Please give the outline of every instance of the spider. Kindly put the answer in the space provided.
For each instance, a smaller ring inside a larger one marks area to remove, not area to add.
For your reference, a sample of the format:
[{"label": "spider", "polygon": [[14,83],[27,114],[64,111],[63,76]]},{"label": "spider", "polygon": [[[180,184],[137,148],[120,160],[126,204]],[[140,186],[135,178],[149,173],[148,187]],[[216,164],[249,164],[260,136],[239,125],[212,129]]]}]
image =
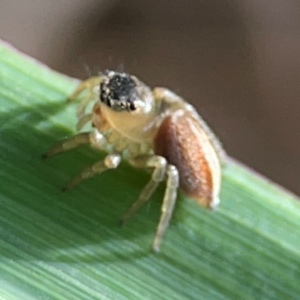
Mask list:
[{"label": "spider", "polygon": [[[77,107],[77,128],[79,132],[86,123],[91,122],[93,130],[86,132],[80,132],[51,147],[43,156],[48,157],[74,148],[83,144],[89,144],[93,147],[110,150],[104,160],[98,161],[83,170],[63,187],[64,190],[71,188],[83,180],[110,169],[117,168],[122,158],[126,159],[132,166],[139,168],[153,168],[151,179],[141,192],[138,198],[120,220],[122,224],[148,200],[161,182],[166,179],[166,187],[161,208],[161,214],[152,246],[153,251],[159,251],[161,242],[170,220],[176,200],[178,187],[202,206],[213,209],[219,204],[219,194],[221,182],[221,166],[225,163],[226,155],[221,144],[208,126],[192,106],[169,89],[158,87],[151,89],[136,77],[125,73],[108,70],[104,73],[81,82],[69,97],[69,101],[75,100],[84,92],[84,96]],[[87,111],[90,103],[92,103],[92,111]]]}]

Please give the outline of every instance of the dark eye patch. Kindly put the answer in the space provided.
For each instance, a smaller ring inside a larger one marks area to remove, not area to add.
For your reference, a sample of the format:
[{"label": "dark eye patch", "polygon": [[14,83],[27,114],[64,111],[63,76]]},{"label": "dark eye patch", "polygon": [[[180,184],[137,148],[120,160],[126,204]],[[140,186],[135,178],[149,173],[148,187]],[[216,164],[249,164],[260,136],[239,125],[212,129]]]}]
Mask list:
[{"label": "dark eye patch", "polygon": [[111,99],[124,101],[132,101],[135,99],[132,99],[135,94],[135,90],[136,86],[135,82],[128,76],[127,76],[116,75],[112,77],[107,85],[110,91],[109,95]]},{"label": "dark eye patch", "polygon": [[100,84],[100,100],[104,103],[109,107],[116,111],[120,111],[125,110],[131,111],[136,110],[135,102],[138,98],[137,93],[137,86],[135,82],[131,77],[131,76],[125,73],[119,74],[121,73],[114,73],[111,77],[108,73],[108,77],[103,80]]}]

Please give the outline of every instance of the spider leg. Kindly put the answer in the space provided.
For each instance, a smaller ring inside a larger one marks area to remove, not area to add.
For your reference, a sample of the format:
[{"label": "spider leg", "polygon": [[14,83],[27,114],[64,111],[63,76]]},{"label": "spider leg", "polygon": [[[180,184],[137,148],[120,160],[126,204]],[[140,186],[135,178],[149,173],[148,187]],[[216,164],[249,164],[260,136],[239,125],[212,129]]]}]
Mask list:
[{"label": "spider leg", "polygon": [[81,116],[78,120],[77,125],[76,123],[76,128],[79,132],[81,130],[84,125],[90,121],[91,121],[92,117],[92,113],[88,113],[90,114],[85,114]]},{"label": "spider leg", "polygon": [[132,165],[136,167],[149,167],[154,168],[150,181],[148,183],[141,192],[138,198],[127,211],[122,217],[120,223],[122,224],[130,218],[144,203],[148,201],[151,196],[156,189],[159,183],[164,179],[167,162],[165,158],[160,156],[139,156],[136,158],[130,159],[129,162]]},{"label": "spider leg", "polygon": [[168,179],[167,178],[166,188],[161,209],[161,214],[155,237],[152,245],[152,249],[156,252],[160,251],[159,250],[162,239],[169,224],[170,219],[172,215],[176,201],[177,195],[177,191],[179,184],[179,176],[178,171],[176,167],[172,165],[168,165],[167,169],[167,173]]},{"label": "spider leg", "polygon": [[94,175],[102,173],[107,170],[117,168],[121,160],[121,159],[120,155],[116,154],[110,154],[106,156],[104,160],[98,161],[93,164],[90,166],[82,170],[78,175],[74,176],[71,180],[66,183],[62,189],[64,191],[69,189],[80,183],[81,181],[94,176]]},{"label": "spider leg", "polygon": [[86,89],[92,90],[97,86],[98,86],[100,82],[102,77],[100,76],[96,76],[98,77],[91,77],[81,82],[69,96],[68,95],[67,101],[72,101],[76,99],[83,91],[88,90]]},{"label": "spider leg", "polygon": [[42,156],[44,158],[55,155],[61,152],[67,151],[75,148],[79,146],[80,145],[86,144],[90,144],[94,147],[103,149],[106,145],[106,141],[103,135],[97,130],[94,130],[90,132],[82,132],[69,137],[66,139],[56,144],[46,151]]},{"label": "spider leg", "polygon": [[156,233],[153,243],[152,248],[155,252],[158,252],[164,234],[168,226],[174,207],[176,200],[177,195],[177,191],[179,184],[179,176],[178,171],[176,167],[172,165],[167,165],[167,162],[165,158],[161,156],[141,156],[134,159],[128,160],[132,165],[136,167],[150,167],[154,168],[151,179],[141,192],[138,198],[124,215],[121,219],[121,224],[128,220],[144,203],[148,201],[151,196],[156,189],[159,183],[165,178],[165,174],[167,174],[167,181],[166,188],[161,209],[161,214]]},{"label": "spider leg", "polygon": [[78,105],[76,111],[77,117],[81,117],[84,113],[86,108],[89,103],[97,98],[97,95],[99,91],[99,84],[102,78],[101,76],[96,76],[98,77],[92,77],[85,80],[80,83],[73,92],[67,99],[68,102],[75,100],[82,92],[87,91],[87,93]]}]

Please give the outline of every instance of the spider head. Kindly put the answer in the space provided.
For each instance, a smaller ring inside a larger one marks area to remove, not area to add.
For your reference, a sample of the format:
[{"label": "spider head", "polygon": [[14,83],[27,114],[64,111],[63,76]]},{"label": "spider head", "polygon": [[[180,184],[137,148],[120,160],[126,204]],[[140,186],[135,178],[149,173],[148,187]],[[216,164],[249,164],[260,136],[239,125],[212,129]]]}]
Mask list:
[{"label": "spider head", "polygon": [[126,73],[121,73],[108,70],[105,73],[100,83],[100,101],[114,111],[143,112],[148,112],[151,107],[151,91],[141,82],[137,78]]}]

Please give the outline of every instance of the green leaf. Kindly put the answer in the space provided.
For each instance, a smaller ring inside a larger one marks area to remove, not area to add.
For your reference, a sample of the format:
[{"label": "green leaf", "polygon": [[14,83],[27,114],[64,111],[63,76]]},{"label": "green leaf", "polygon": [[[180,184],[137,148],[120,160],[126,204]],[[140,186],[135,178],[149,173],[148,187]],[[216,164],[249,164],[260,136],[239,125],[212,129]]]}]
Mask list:
[{"label": "green leaf", "polygon": [[296,197],[232,160],[224,168],[220,207],[214,212],[203,209],[190,199],[180,194],[176,209],[159,254],[152,253],[150,249],[159,215],[164,186],[162,184],[151,201],[146,205],[121,228],[117,224],[120,217],[135,199],[150,176],[145,171],[133,169],[125,162],[116,171],[109,171],[84,182],[77,187],[65,193],[61,192],[60,187],[75,173],[105,155],[84,147],[45,160],[41,160],[41,154],[58,140],[75,132],[75,104],[66,103],[65,98],[79,82],[51,70],[2,43],[0,47],[0,183],[0,299],[211,299],[300,299],[300,237],[300,205]]}]

